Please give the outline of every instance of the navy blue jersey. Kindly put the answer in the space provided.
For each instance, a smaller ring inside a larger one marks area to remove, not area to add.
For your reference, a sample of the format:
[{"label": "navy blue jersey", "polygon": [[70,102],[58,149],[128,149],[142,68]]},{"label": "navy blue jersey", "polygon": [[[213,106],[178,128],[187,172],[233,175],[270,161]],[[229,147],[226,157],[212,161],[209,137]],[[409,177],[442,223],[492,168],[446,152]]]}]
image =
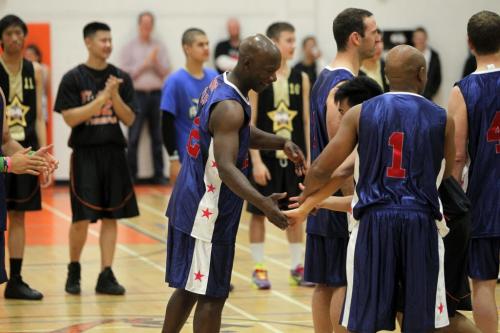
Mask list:
[{"label": "navy blue jersey", "polygon": [[[330,91],[341,82],[353,79],[354,77],[353,73],[345,68],[334,68],[326,67],[320,74],[313,87],[311,92],[310,115],[310,128],[311,160],[314,161],[320,154],[329,142],[326,122],[327,100]],[[323,209],[319,209],[316,215],[309,215],[307,225],[306,232],[310,234],[314,234],[326,237],[348,237],[347,222],[346,214]]]},{"label": "navy blue jersey", "polygon": [[[5,174],[0,172],[0,233],[2,233],[1,238],[3,235],[3,233],[6,229],[6,215],[7,211],[6,204],[6,197],[5,190],[6,192],[5,183]],[[1,88],[0,89],[0,128],[3,132],[3,124],[5,115],[6,103],[5,97]],[[4,156],[1,148],[3,144],[3,134],[0,137],[0,156]],[[3,260],[0,264],[0,271],[3,264]],[[3,248],[4,243],[0,244]]]},{"label": "navy blue jersey", "polygon": [[228,81],[225,73],[213,79],[209,86],[205,88],[200,97],[197,114],[193,122],[186,149],[187,153],[183,160],[181,170],[168,205],[167,214],[171,226],[198,239],[208,242],[219,243],[234,243],[240,218],[243,201],[239,196],[231,191],[220,179],[214,157],[213,139],[209,129],[210,114],[217,103],[227,100],[234,100],[241,104],[245,113],[245,123],[239,132],[239,147],[236,165],[246,176],[248,171],[248,155],[250,135],[249,123],[251,111],[247,98],[229,81]]},{"label": "navy blue jersey", "polygon": [[408,93],[387,93],[363,102],[359,120],[358,146],[357,150],[358,156],[355,169],[355,177],[356,185],[353,214],[356,219],[360,219],[364,212],[373,207],[380,207],[392,209],[413,209],[427,211],[436,219],[441,220],[441,211],[437,188],[438,178],[443,165],[446,122],[446,110],[419,95]]},{"label": "navy blue jersey", "polygon": [[457,84],[464,98],[467,110],[468,126],[468,154],[469,162],[467,186],[466,192],[472,204],[472,237],[500,237],[500,69],[487,71],[474,73],[461,80]]}]

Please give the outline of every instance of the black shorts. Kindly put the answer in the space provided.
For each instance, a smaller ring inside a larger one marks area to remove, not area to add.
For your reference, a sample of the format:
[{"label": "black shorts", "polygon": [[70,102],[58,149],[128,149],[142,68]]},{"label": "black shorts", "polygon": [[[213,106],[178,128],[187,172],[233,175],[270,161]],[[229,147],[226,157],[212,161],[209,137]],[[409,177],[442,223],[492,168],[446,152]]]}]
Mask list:
[{"label": "black shorts", "polygon": [[105,146],[101,147],[88,147],[75,149],[71,155],[70,180],[72,215],[72,221],[77,222],[83,220],[89,220],[94,223],[99,219],[115,219],[135,217],[139,215],[138,208],[124,149],[116,146]]},{"label": "black shorts", "polygon": [[[284,159],[279,159],[262,155],[262,160],[268,169],[271,176],[271,178],[265,186],[258,185],[251,175],[250,178],[253,185],[263,196],[268,196],[274,193],[278,193],[287,192],[287,197],[298,196],[301,192],[297,184],[303,181],[303,177],[296,176],[295,167],[292,161]],[[264,215],[259,209],[250,203],[247,204],[247,211],[253,214],[260,215]],[[284,202],[288,200],[283,200]]]},{"label": "black shorts", "polygon": [[471,296],[470,286],[467,275],[468,250],[470,234],[470,214],[466,214],[465,216],[448,221],[448,225],[450,229],[449,233],[443,240],[445,248],[444,264],[445,270],[445,281],[447,296],[448,313],[449,317],[453,317],[457,310],[472,311]]},{"label": "black shorts", "polygon": [[28,175],[24,174],[20,175],[10,173],[5,175],[6,196],[7,210],[20,211],[34,211],[41,210],[41,194],[38,176]]}]

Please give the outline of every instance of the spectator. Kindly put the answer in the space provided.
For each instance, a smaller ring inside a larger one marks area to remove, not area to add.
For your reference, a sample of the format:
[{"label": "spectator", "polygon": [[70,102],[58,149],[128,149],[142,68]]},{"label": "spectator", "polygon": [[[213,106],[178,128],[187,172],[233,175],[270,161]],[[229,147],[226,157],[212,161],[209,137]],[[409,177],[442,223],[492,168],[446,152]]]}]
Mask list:
[{"label": "spectator", "polygon": [[236,64],[238,60],[239,51],[238,50],[240,42],[240,25],[238,20],[234,18],[230,18],[227,23],[227,30],[229,35],[229,39],[218,43],[215,50],[215,66],[218,72],[221,73],[232,70]]},{"label": "spectator", "polygon": [[318,65],[318,61],[321,56],[321,52],[318,48],[316,38],[313,36],[308,36],[303,39],[302,43],[303,59],[298,63],[294,67],[294,69],[304,72],[308,75],[311,84],[310,86],[312,87],[318,75],[318,71],[322,69],[322,66]]},{"label": "spectator", "polygon": [[39,63],[42,71],[42,108],[43,116],[46,123],[48,120],[48,93],[50,86],[50,70],[48,66],[42,62],[42,55],[41,51],[38,46],[34,44],[29,44],[26,48],[24,52],[24,58],[29,61]]},{"label": "spectator", "polygon": [[428,46],[427,42],[428,36],[426,31],[423,27],[419,27],[414,31],[412,39],[413,44],[419,51],[423,53],[426,61],[427,69],[427,84],[422,95],[427,98],[431,100],[435,97],[440,86],[441,82],[441,68],[439,56],[437,52]]},{"label": "spectator", "polygon": [[477,66],[477,64],[475,56],[471,53],[469,52],[468,58],[467,58],[463,69],[462,78],[464,78],[476,70]]},{"label": "spectator", "polygon": [[128,132],[128,161],[132,177],[137,180],[138,167],[137,162],[137,151],[141,132],[144,122],[148,120],[149,133],[151,137],[151,146],[154,170],[153,183],[158,184],[166,184],[167,181],[163,174],[163,165],[160,113],[161,90],[165,77],[170,73],[170,67],[166,49],[163,43],[152,37],[154,25],[154,15],[150,12],[143,12],[138,17],[138,25],[139,35],[128,43],[124,48],[122,54],[122,68],[129,73],[132,78],[135,90],[139,109],[135,121]]}]

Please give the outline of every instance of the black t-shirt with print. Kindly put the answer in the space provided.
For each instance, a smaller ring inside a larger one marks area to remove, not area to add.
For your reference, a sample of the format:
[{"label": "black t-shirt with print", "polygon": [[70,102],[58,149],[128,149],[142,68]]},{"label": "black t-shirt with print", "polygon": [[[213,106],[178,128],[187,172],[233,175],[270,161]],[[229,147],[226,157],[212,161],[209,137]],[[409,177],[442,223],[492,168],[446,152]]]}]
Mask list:
[{"label": "black t-shirt with print", "polygon": [[[123,79],[119,87],[119,93],[123,101],[135,112],[136,106],[132,81],[128,74],[116,67],[110,64],[104,70],[95,70],[83,64],[81,64],[71,70],[64,75],[60,83],[54,108],[56,112],[62,113],[66,110],[82,106],[94,100],[98,93],[104,89],[106,81],[110,75]],[[103,107],[99,115],[94,115],[91,119],[72,128],[68,144],[72,148],[108,145],[116,145],[122,147],[126,147],[126,140],[120,127],[119,120],[114,111],[112,106],[111,99]]]}]

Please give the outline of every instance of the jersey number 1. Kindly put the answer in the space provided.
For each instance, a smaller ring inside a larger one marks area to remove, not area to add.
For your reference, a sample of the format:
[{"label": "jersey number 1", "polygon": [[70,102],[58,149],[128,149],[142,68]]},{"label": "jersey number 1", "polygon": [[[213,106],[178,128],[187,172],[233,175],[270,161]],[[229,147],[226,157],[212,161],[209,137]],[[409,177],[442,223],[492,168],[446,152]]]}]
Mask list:
[{"label": "jersey number 1", "polygon": [[487,142],[497,142],[496,146],[496,154],[500,154],[500,111],[497,111],[490,127],[487,132]]},{"label": "jersey number 1", "polygon": [[388,145],[392,147],[392,165],[386,169],[386,173],[387,177],[394,178],[406,178],[406,170],[402,166],[404,139],[404,132],[393,132],[390,136],[388,141]]}]

